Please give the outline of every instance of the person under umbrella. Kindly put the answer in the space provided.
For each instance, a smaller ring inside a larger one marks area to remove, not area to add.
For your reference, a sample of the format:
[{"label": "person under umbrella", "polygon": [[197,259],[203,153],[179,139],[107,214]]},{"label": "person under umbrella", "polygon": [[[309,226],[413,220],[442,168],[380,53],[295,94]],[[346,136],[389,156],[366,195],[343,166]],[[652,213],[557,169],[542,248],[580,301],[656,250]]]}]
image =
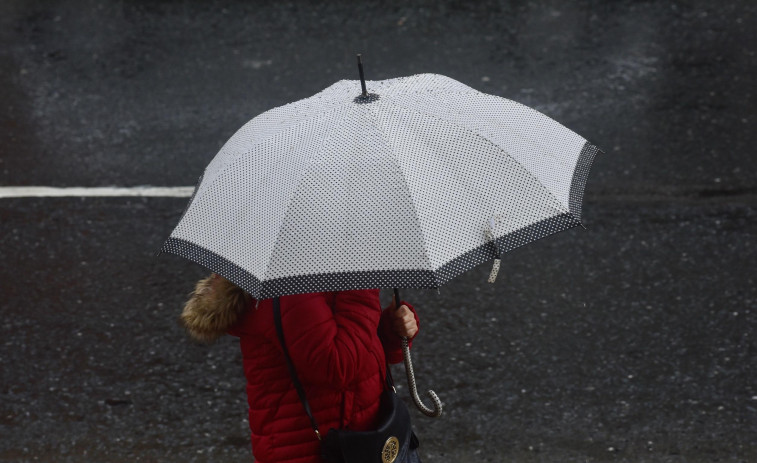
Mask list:
[{"label": "person under umbrella", "polygon": [[[387,363],[400,363],[403,359],[401,345],[403,336],[413,340],[420,329],[414,307],[403,301],[397,309],[394,303],[382,310],[377,289],[333,292],[320,292],[280,297],[281,322],[287,335],[287,347],[311,405],[313,415],[322,429],[336,428],[360,431],[372,429],[376,424],[379,412],[379,398],[386,385]],[[248,293],[219,275],[214,274],[198,282],[181,315],[181,321],[193,338],[210,343],[226,333],[239,337],[247,386],[252,449],[256,461],[260,463],[288,462],[307,463],[321,462],[319,438],[315,435],[290,377],[275,328],[272,299],[257,301]],[[411,449],[404,461],[408,463],[419,462],[416,447]]]},{"label": "person under umbrella", "polygon": [[[329,352],[348,345],[354,348],[376,342],[374,338],[337,337],[342,300],[367,307],[373,318],[363,329],[374,330],[382,326],[376,290],[366,288],[395,288],[395,301],[399,301],[398,288],[437,288],[476,266],[494,260],[489,282],[495,281],[504,253],[557,232],[581,225],[583,193],[591,165],[600,148],[538,111],[507,99],[484,94],[450,78],[432,73],[366,83],[360,66],[361,82],[342,80],[311,97],[266,112],[252,119],[232,136],[206,168],[182,217],[161,251],[183,256],[227,278],[261,304],[258,309],[240,317],[262,320],[258,326],[270,335],[275,330],[287,358],[286,345],[275,323],[279,297],[283,316],[299,304],[318,306],[326,316],[304,313],[295,317],[301,328],[293,328],[301,363],[316,365],[309,350],[323,346],[300,341],[306,326],[326,326],[330,307],[335,323],[326,334]],[[367,358],[345,351],[346,357],[320,364],[320,375],[333,375],[336,382],[345,381],[352,361],[359,365],[373,354],[382,365],[378,349],[367,349]],[[424,406],[417,395],[408,348],[402,349],[414,404],[427,416],[441,416],[441,402],[431,390],[433,409]],[[354,393],[344,395],[342,405],[349,414],[362,398]],[[300,407],[286,411],[287,421],[308,424]],[[305,410],[311,413],[294,374],[290,374]],[[405,319],[407,312],[389,310],[389,319]],[[354,314],[346,319],[366,323],[365,316]],[[249,339],[260,339],[260,333],[252,331]],[[265,444],[277,449],[276,438]],[[352,381],[364,381],[359,371]],[[389,346],[389,357],[394,357],[394,346]],[[403,445],[410,441],[408,429]]]}]

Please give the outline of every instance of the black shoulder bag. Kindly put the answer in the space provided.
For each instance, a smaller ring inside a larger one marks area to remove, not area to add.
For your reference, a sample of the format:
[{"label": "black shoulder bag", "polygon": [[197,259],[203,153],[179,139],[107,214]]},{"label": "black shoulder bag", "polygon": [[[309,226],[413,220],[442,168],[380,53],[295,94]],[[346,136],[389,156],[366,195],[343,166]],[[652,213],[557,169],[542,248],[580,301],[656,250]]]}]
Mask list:
[{"label": "black shoulder bag", "polygon": [[347,429],[332,429],[322,438],[292,361],[285,343],[281,320],[279,297],[273,300],[274,319],[279,340],[288,365],[291,378],[317,437],[321,442],[321,457],[331,463],[386,463],[403,462],[410,450],[418,447],[419,442],[411,428],[409,409],[396,393],[387,363],[387,386],[380,398],[380,424],[376,430],[360,432]]}]

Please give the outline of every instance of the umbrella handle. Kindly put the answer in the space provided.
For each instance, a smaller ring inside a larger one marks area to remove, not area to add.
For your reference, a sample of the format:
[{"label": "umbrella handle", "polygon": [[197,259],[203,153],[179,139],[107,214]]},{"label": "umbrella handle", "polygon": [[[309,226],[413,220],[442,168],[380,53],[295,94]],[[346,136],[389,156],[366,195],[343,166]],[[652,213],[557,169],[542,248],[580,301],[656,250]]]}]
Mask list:
[{"label": "umbrella handle", "polygon": [[410,352],[408,338],[403,336],[402,344],[403,356],[408,382],[410,389],[412,398],[417,408],[425,415],[431,417],[439,417],[442,413],[442,404],[436,393],[432,390],[429,389],[427,392],[434,404],[434,409],[429,408],[423,404],[418,394]]},{"label": "umbrella handle", "polygon": [[[417,408],[425,415],[431,417],[439,417],[442,413],[442,403],[434,391],[429,389],[427,392],[434,404],[434,409],[429,408],[423,404],[418,394],[409,346],[409,342],[407,337],[402,337],[402,344],[403,358],[409,386],[411,392],[411,396]],[[401,302],[398,288],[394,288],[394,300],[396,308]]]}]

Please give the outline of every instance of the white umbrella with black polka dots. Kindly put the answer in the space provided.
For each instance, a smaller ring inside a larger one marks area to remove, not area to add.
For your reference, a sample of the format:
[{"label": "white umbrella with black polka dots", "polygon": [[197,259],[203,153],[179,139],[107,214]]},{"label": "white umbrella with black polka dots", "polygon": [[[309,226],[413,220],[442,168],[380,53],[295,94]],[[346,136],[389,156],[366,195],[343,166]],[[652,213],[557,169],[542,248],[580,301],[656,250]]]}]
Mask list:
[{"label": "white umbrella with black polka dots", "polygon": [[161,250],[188,258],[233,281],[256,298],[269,298],[285,294],[381,287],[439,287],[472,267],[499,258],[507,251],[556,232],[580,225],[582,196],[590,166],[599,148],[540,112],[510,100],[480,92],[443,75],[423,74],[380,81],[340,81],[311,97],[267,111],[248,122],[231,137],[206,168],[181,219]]}]

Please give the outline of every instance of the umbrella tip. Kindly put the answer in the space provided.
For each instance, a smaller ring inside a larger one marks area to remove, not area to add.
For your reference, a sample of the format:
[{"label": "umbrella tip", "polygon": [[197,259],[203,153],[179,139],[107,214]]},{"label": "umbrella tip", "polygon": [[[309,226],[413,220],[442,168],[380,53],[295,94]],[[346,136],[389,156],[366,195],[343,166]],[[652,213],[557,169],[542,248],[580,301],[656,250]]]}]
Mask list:
[{"label": "umbrella tip", "polygon": [[360,79],[361,80],[362,94],[363,97],[367,96],[367,91],[365,81],[363,68],[362,61],[362,56],[361,54],[357,54],[357,60]]},{"label": "umbrella tip", "polygon": [[362,93],[356,97],[355,96],[354,102],[360,104],[366,104],[371,103],[379,99],[379,95],[372,93],[368,94],[367,90],[364,75],[362,63],[362,54],[357,54],[358,67],[362,89]]}]

